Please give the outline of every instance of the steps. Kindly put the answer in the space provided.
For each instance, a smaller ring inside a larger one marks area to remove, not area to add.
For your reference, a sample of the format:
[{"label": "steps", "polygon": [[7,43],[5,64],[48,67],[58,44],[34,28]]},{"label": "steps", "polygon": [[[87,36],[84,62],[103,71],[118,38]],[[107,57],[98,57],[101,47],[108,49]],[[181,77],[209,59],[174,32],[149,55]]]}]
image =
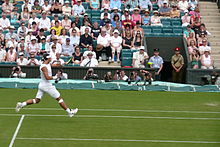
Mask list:
[{"label": "steps", "polygon": [[214,60],[214,64],[216,68],[220,68],[220,11],[218,8],[216,3],[214,2],[201,1],[199,2],[201,17],[202,23],[204,23],[205,24],[207,29],[211,34],[211,36],[208,36],[208,39],[211,44],[212,52],[211,51],[211,56],[212,56]]}]

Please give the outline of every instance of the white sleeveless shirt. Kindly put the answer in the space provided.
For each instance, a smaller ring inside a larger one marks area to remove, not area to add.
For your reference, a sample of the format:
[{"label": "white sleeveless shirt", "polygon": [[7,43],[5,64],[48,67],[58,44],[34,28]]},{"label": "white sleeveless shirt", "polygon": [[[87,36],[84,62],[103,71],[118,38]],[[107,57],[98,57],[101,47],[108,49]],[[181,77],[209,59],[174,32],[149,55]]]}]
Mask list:
[{"label": "white sleeveless shirt", "polygon": [[211,65],[211,56],[209,54],[207,58],[204,54],[203,56],[203,61],[205,65]]},{"label": "white sleeveless shirt", "polygon": [[46,80],[46,79],[42,70],[43,67],[46,67],[48,71],[48,75],[51,76],[52,76],[52,72],[51,65],[49,64],[42,64],[40,67],[40,71],[41,81],[39,85],[42,86],[50,86],[53,84],[49,81],[51,80]]}]

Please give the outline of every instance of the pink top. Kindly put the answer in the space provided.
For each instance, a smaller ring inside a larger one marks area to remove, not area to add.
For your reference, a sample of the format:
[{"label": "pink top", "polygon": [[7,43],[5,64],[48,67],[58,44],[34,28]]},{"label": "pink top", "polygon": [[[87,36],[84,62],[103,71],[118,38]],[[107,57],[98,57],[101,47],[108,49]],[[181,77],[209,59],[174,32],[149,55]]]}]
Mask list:
[{"label": "pink top", "polygon": [[11,53],[10,49],[7,53],[7,61],[11,62],[15,62],[16,60],[16,53],[15,48]]},{"label": "pink top", "polygon": [[137,14],[132,14],[132,19],[135,24],[136,24],[136,23],[138,20],[141,24],[141,15],[139,14],[135,15]]}]

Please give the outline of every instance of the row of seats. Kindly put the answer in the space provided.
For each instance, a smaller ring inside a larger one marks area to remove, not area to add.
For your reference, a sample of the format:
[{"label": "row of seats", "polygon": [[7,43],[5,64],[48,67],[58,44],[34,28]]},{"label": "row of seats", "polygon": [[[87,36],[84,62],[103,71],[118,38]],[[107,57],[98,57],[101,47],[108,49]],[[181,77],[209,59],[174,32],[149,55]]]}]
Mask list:
[{"label": "row of seats", "polygon": [[121,66],[124,67],[131,67],[132,65],[132,61],[134,51],[135,52],[137,52],[137,50],[126,49],[122,49],[121,58]]}]

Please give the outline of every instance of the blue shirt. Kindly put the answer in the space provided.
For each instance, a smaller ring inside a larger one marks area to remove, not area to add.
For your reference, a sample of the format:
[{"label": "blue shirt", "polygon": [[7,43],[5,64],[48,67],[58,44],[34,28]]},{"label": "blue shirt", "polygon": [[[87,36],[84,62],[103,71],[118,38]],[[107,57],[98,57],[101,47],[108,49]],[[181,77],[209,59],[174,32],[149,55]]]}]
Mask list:
[{"label": "blue shirt", "polygon": [[159,56],[152,56],[148,62],[154,63],[152,64],[152,68],[160,68],[163,63],[164,63],[162,58]]},{"label": "blue shirt", "polygon": [[112,9],[116,7],[119,9],[121,9],[121,0],[110,0],[110,9]]},{"label": "blue shirt", "polygon": [[152,4],[150,0],[139,0],[139,5],[140,5],[142,9],[148,9],[148,6],[152,7]]}]

